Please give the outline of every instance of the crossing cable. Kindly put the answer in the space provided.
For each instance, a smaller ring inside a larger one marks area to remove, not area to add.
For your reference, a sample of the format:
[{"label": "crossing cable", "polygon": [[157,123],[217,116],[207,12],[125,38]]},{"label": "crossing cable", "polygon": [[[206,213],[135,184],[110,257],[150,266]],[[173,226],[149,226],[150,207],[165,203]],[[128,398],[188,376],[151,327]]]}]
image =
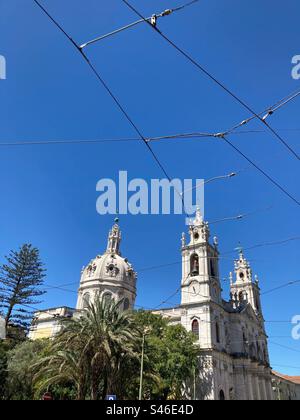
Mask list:
[{"label": "crossing cable", "polygon": [[[281,245],[290,242],[300,240],[300,236],[297,237],[293,237],[285,240],[269,242],[267,244],[266,242],[244,248],[243,247],[243,251],[253,250],[254,249],[267,246]],[[141,268],[136,270],[138,273],[150,271],[157,269],[169,267],[181,264],[182,260],[166,264],[162,264],[145,268]],[[78,285],[78,281],[64,284],[55,286],[56,285],[51,285],[45,284],[45,288],[52,288],[56,289],[63,290],[63,287]],[[295,281],[289,282],[277,288],[272,289],[267,291],[261,294],[267,294],[279,289],[298,283],[300,283],[300,279]],[[237,252],[235,251],[230,251],[222,253],[220,257],[227,255]],[[64,291],[77,293],[75,290],[64,289]],[[209,276],[214,279],[219,279],[219,277]],[[222,281],[228,281],[228,279],[223,278]],[[205,258],[212,259],[216,257],[207,257]],[[205,257],[198,256],[200,259]],[[199,275],[202,276],[207,276],[205,275]],[[5,289],[0,289],[0,291]]]},{"label": "crossing cable", "polygon": [[240,214],[239,215],[225,218],[212,221],[209,222],[209,225],[216,224],[229,221],[242,220],[248,217],[255,215],[259,213],[273,209],[273,206],[269,206],[269,207],[262,209],[256,210],[248,213]]},{"label": "crossing cable", "polygon": [[148,21],[146,19],[141,13],[126,0],[121,0],[123,3],[142,19],[163,38],[174,48],[189,61],[221,88],[241,105],[246,109],[256,118],[265,125],[268,129],[299,161],[300,157],[298,154],[284,139],[279,133],[275,130],[260,116],[244,101],[240,98],[215,77],[190,55],[176,44],[169,38],[159,29]]},{"label": "crossing cable", "polygon": [[[134,22],[117,29],[106,34],[95,38],[79,46],[82,50],[83,49],[93,44],[118,34],[122,32],[132,28],[142,23],[146,23],[145,22],[144,18]],[[190,2],[176,8],[168,9],[158,14],[155,14],[145,19],[152,25],[156,25],[159,18],[163,18],[164,17],[169,16],[173,13],[184,9],[185,8],[190,6],[200,1],[201,0],[194,0]]]},{"label": "crossing cable", "polygon": [[[157,142],[163,140],[191,139],[206,138],[213,138],[220,137],[220,135],[235,135],[265,133],[267,130],[248,130],[238,131],[236,130],[247,124],[256,118],[252,116],[222,133],[217,134],[215,133],[201,132],[181,133],[170,135],[151,137],[146,138],[146,142]],[[90,144],[103,143],[126,142],[133,142],[142,140],[140,138],[129,138],[94,139],[63,140],[33,141],[23,141],[8,143],[10,142],[0,142],[0,147],[19,146],[44,145],[76,144]],[[282,99],[273,105],[267,108],[258,115],[271,115],[278,110],[300,95],[300,91],[296,91]],[[300,131],[299,127],[294,129],[280,129],[280,131]]]},{"label": "crossing cable", "polygon": [[[153,141],[167,139],[178,139],[182,138],[186,139],[188,138],[209,137],[207,138],[215,137],[219,137],[222,135],[229,135],[236,134],[234,135],[257,133],[261,133],[266,131],[264,130],[251,130],[237,131],[237,129],[248,124],[250,122],[257,118],[256,116],[252,116],[247,119],[243,121],[222,133],[218,133],[214,134],[209,133],[197,132],[193,133],[177,134],[173,136],[160,137],[154,138],[150,138],[149,141]],[[263,110],[262,112],[258,114],[264,120],[265,120],[283,107],[300,96],[300,90],[297,90],[276,102],[276,103]],[[295,129],[295,131],[299,131],[299,129]],[[285,131],[284,129],[280,131]]]},{"label": "crossing cable", "polygon": [[[5,142],[0,142],[0,147],[19,146],[27,146],[44,145],[85,144],[109,143],[128,142],[134,142],[141,141],[141,137],[135,138],[128,138],[121,138],[95,139],[61,140],[55,140],[37,141],[29,140],[31,141]],[[147,137],[145,138],[148,143],[153,142],[164,140],[182,139],[189,138],[210,138],[215,137],[215,133],[191,133],[187,134],[180,134],[168,135],[153,137]],[[248,134],[248,131],[242,131],[237,134]]]},{"label": "crossing cable", "polygon": [[164,167],[151,147],[144,136],[141,131],[132,119],[127,112],[116,96],[102,77],[83,50],[77,44],[67,32],[63,28],[50,14],[41,3],[37,0],[33,0],[34,2],[42,11],[54,24],[63,34],[71,43],[80,54],[84,60],[90,68],[98,80],[102,85],[117,106],[121,112],[125,117],[134,130],[145,144],[148,149],[156,162],[168,180],[171,182],[171,179]]},{"label": "crossing cable", "polygon": [[[179,293],[181,287],[179,287],[170,297],[163,301],[157,306],[154,308],[146,308],[143,306],[139,305],[135,305],[135,307],[150,311],[159,311],[159,309],[163,305],[168,302],[171,304],[170,299],[175,296]],[[26,304],[22,305],[24,306],[31,309],[35,311],[35,313],[38,312],[46,313],[55,319],[56,318],[61,318],[61,316],[60,315],[51,313],[50,310],[40,310],[32,306]],[[268,323],[290,323],[291,321],[266,320],[263,322]],[[214,322],[210,321],[202,320],[201,322],[212,324]],[[284,347],[278,343],[272,342],[269,343],[280,346]],[[294,351],[298,351],[297,350],[290,348],[285,347],[287,348],[286,349]],[[34,330],[37,328],[33,325],[30,330]],[[160,311],[163,311],[168,309],[169,308],[163,309],[163,307]],[[267,337],[270,338],[280,338],[279,337],[274,337]],[[184,292],[187,293],[192,293],[190,292]],[[171,308],[169,309],[173,309],[175,308]],[[177,308],[179,307],[178,305]]]},{"label": "crossing cable", "polygon": [[[294,280],[296,281],[291,281],[284,284],[278,287],[267,290],[266,291],[261,293],[261,296],[263,296],[293,285],[300,284],[300,280]],[[59,286],[55,286],[45,285],[44,289],[55,289],[60,290],[66,292],[73,293],[77,294],[78,292],[77,291],[63,288],[63,286],[67,286],[65,285]],[[161,302],[161,304],[151,309],[155,310],[160,307],[167,302],[171,303],[173,302],[169,302],[171,298],[175,297],[180,291],[181,290],[181,286],[177,288],[173,294]],[[192,294],[193,296],[197,296],[199,295],[203,297],[208,298],[208,296],[204,296],[199,293],[195,294],[191,292],[187,291],[183,291],[183,293],[188,294]],[[218,279],[219,278],[213,276],[209,276],[209,277],[214,279]],[[70,283],[66,285],[74,285],[78,283],[76,283]],[[286,321],[275,321],[277,322],[284,322]],[[201,276],[206,277],[206,274]],[[268,322],[272,322],[270,321],[265,321]]]},{"label": "crossing cable", "polygon": [[[180,286],[172,295],[165,300],[163,300],[159,306],[154,308],[154,310],[155,310],[160,307],[167,303],[178,306],[178,303],[172,302],[170,300],[177,295],[180,291],[181,289],[181,293],[182,293],[194,296],[199,296],[208,299],[211,297],[209,296],[205,296],[200,293],[200,292],[195,294],[189,291],[182,291]],[[261,293],[261,296],[269,294],[274,292],[285,287],[300,283],[300,279],[295,281],[289,282],[277,288],[274,288]],[[287,321],[264,321],[267,323],[276,323],[285,322]]]},{"label": "crossing cable", "polygon": [[295,280],[297,281],[292,281],[277,287],[269,290],[265,292],[264,292],[260,295],[266,295],[282,289],[288,287],[292,285],[299,284],[300,282],[300,280]]},{"label": "crossing cable", "polygon": [[290,193],[273,178],[264,170],[260,167],[252,160],[246,155],[236,146],[230,141],[228,139],[225,135],[221,134],[220,137],[222,139],[232,148],[245,159],[254,167],[266,178],[273,184],[282,192],[287,196],[294,202],[299,206],[300,206],[300,202]]},{"label": "crossing cable", "polygon": [[[268,337],[260,338],[256,337],[255,339],[250,340],[246,340],[246,343],[250,344],[251,343],[265,343],[267,339],[270,345],[271,344],[281,347],[294,352],[299,352],[299,350],[279,344],[280,343],[270,341],[270,339],[279,338],[289,338],[289,336],[266,336]],[[65,316],[61,316],[58,314],[54,314],[50,312],[48,311],[50,310],[41,310],[35,312],[40,312],[48,314],[51,318],[59,320]],[[48,328],[39,328],[39,330],[35,324],[34,324],[30,326],[30,331],[34,332],[35,331],[45,331],[50,329]],[[147,308],[144,307],[139,305],[135,305],[135,307],[139,307],[143,310],[151,311],[155,311],[155,309]],[[236,344],[241,343],[245,343],[245,341],[243,340],[235,340],[230,342]],[[202,323],[213,324],[215,323],[213,321],[201,320]],[[29,308],[34,309],[33,307],[28,305],[23,305]],[[201,336],[201,338],[206,338],[203,336]],[[111,323],[108,324],[112,325]]]},{"label": "crossing cable", "polygon": [[[50,14],[41,3],[37,0],[33,0],[36,4],[43,12],[54,24],[63,34],[71,43],[80,54],[84,60],[90,68],[96,77],[104,88],[111,97],[116,105],[140,138],[144,143],[159,167],[170,183],[172,183],[172,179],[160,161],[158,157],[141,131],[125,109],[121,103],[111,89],[102,77],[83,50],[72,38],[54,18]],[[184,199],[180,196],[180,192],[174,187],[176,192],[180,198],[183,206],[183,210],[187,217],[189,215],[186,210],[185,205]]]},{"label": "crossing cable", "polygon": [[[273,105],[267,108],[259,114],[258,115],[265,121],[266,119],[284,106],[288,104],[295,99],[300,96],[300,91],[298,90],[294,92],[293,92]],[[239,128],[248,124],[256,118],[255,116],[252,116],[247,119],[244,120],[238,124],[237,124],[230,129],[225,132],[224,134],[226,135],[231,134],[237,130]]]},{"label": "crossing cable", "polygon": [[[7,142],[0,142],[0,147],[13,147],[22,146],[55,145],[90,144],[113,143],[139,142],[142,140],[139,138],[126,138],[122,137],[124,138],[94,139],[53,140],[37,141],[31,140],[27,141],[21,140],[23,141]],[[163,140],[199,139],[206,138],[215,138],[218,136],[214,133],[191,133],[159,136],[157,137],[146,137],[147,142],[157,142]],[[232,135],[255,134],[266,133],[266,130],[244,130],[230,133],[228,131],[226,135]],[[300,129],[294,128],[296,129],[281,129],[281,131],[292,131],[296,132],[300,131]]]},{"label": "crossing cable", "polygon": [[[273,288],[261,293],[261,297],[262,296],[273,293],[274,292],[293,285],[300,284],[300,280],[294,280],[296,281],[291,281],[284,284],[280,286]],[[60,286],[49,285],[45,284],[44,289],[55,289],[60,290],[66,292],[73,293],[77,294],[77,290],[64,289],[64,285],[65,286],[77,285],[78,283],[73,282]],[[218,277],[210,276],[210,278],[218,280]],[[228,280],[226,279],[222,279],[224,282]],[[177,294],[178,293],[178,289],[177,288],[176,293]],[[202,275],[202,277],[207,277],[203,275]],[[5,292],[7,291],[3,290],[1,291]],[[184,292],[187,293],[192,293],[190,292]],[[179,262],[175,264],[179,264]],[[166,300],[168,301],[170,298]],[[173,296],[174,295],[170,296],[173,297]]]}]

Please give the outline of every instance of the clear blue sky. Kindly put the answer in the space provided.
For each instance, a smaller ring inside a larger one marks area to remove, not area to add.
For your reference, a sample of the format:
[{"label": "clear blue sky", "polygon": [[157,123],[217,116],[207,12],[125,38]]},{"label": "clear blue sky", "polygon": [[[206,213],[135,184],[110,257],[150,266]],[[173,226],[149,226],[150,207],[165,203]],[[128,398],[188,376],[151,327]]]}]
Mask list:
[{"label": "clear blue sky", "polygon": [[[138,143],[10,147],[1,147],[0,170],[2,204],[0,208],[0,257],[25,242],[30,242],[39,248],[48,270],[47,283],[54,285],[79,282],[81,267],[105,249],[107,233],[113,222],[113,216],[101,217],[95,211],[97,181],[102,178],[116,178],[119,170],[127,170],[131,178],[160,178],[162,174],[143,144]],[[131,137],[136,135],[78,54],[31,0],[11,0],[0,4],[0,54],[7,58],[7,81],[0,81],[1,120],[0,142]],[[259,111],[298,88],[300,83],[291,78],[291,58],[299,53],[299,25],[300,5],[298,0],[282,2],[250,0],[209,0],[161,21],[161,28],[175,41],[201,62],[210,71]],[[145,24],[89,48],[88,54],[146,136],[196,131],[220,132],[249,116],[243,108],[181,57]],[[280,240],[299,235],[299,208],[251,168],[232,180],[211,184],[206,188],[206,219],[213,220],[259,210],[263,210],[242,221],[212,225],[213,234],[219,235],[221,252],[233,250],[240,240],[245,247],[263,242]],[[180,284],[181,270],[180,264],[143,273],[143,268],[180,261],[180,237],[184,227],[184,216],[122,216],[121,221],[123,236],[122,250],[139,272],[137,304],[153,307],[172,294]],[[159,143],[154,145],[156,152],[172,177],[189,178],[208,178],[247,168],[248,164],[219,140],[194,140]],[[79,44],[133,21],[137,18],[118,0],[102,2],[94,0],[44,0],[43,3]],[[233,142],[271,174],[299,199],[299,163],[268,133],[233,136]],[[284,245],[255,249],[247,254],[255,272],[260,275],[262,289],[266,290],[299,278],[299,241]],[[300,342],[291,339],[291,317],[300,313],[299,295],[300,287],[296,285],[264,296],[263,303],[266,320],[288,322],[266,324],[271,341],[300,350]],[[270,121],[281,133],[299,153],[299,131],[289,129],[299,129],[299,100],[283,109]],[[292,374],[300,374],[299,354],[270,343],[272,365],[278,370]],[[42,306],[75,305],[77,293],[51,289]],[[180,0],[138,1],[133,2],[146,15],[180,4]],[[221,259],[222,279],[233,269],[233,260]],[[224,283],[224,295],[228,297],[228,283]],[[259,123],[252,123],[251,128],[259,128]],[[177,295],[169,304],[179,302]],[[76,291],[76,285],[67,288]]]}]

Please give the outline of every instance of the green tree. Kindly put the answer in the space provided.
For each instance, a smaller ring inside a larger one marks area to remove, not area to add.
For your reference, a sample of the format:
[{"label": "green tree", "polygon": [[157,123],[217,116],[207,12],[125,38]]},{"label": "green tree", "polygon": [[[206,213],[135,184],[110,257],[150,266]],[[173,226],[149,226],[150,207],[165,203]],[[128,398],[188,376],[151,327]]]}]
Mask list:
[{"label": "green tree", "polygon": [[121,384],[125,374],[128,374],[128,366],[135,361],[139,360],[139,352],[140,333],[135,323],[132,313],[122,311],[123,300],[116,302],[99,297],[86,310],[82,312],[80,317],[65,321],[61,332],[52,343],[48,356],[41,360],[33,367],[36,371],[35,380],[37,391],[41,392],[53,385],[71,383],[76,387],[78,400],[89,398],[95,400],[104,399],[108,393],[115,393],[122,388]]},{"label": "green tree", "polygon": [[4,399],[5,398],[5,394],[7,377],[7,349],[5,343],[0,340],[0,400]]},{"label": "green tree", "polygon": [[33,379],[33,372],[30,366],[38,360],[49,345],[48,340],[43,340],[31,341],[27,340],[7,352],[7,374],[5,390],[5,398],[12,400],[30,400],[34,398]]},{"label": "green tree", "polygon": [[145,397],[161,399],[179,399],[183,398],[183,392],[184,384],[191,382],[197,370],[199,353],[199,349],[195,344],[195,338],[192,333],[187,332],[183,326],[179,325],[169,325],[168,320],[152,313],[143,311],[136,312],[136,321],[141,328],[147,327],[149,332],[148,336],[146,337],[145,354],[144,391]]},{"label": "green tree", "polygon": [[28,328],[30,319],[32,318],[32,311],[27,309],[41,302],[36,299],[44,293],[39,287],[42,286],[45,275],[45,270],[43,264],[40,259],[39,250],[29,244],[25,244],[17,251],[11,251],[6,258],[6,262],[0,268],[0,312],[4,313],[6,332],[9,324],[26,329]]}]

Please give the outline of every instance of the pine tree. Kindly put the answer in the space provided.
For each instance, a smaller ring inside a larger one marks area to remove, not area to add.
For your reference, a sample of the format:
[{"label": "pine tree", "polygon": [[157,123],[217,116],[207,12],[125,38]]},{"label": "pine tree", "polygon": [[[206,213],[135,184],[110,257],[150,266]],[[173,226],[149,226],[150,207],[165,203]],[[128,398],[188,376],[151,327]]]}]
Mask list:
[{"label": "pine tree", "polygon": [[39,250],[30,244],[25,244],[17,251],[12,251],[5,257],[6,261],[0,268],[0,310],[3,314],[5,318],[5,325],[6,331],[10,324],[23,329],[27,329],[29,325],[32,315],[31,305],[35,305],[41,303],[36,299],[45,293],[40,287],[43,283],[45,272],[44,266],[40,259]]}]

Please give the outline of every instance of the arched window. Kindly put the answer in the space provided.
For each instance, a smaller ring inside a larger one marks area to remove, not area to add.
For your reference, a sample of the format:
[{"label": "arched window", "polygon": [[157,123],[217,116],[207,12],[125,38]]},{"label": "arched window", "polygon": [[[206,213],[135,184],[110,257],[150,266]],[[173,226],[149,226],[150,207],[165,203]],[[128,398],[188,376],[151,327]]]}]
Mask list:
[{"label": "arched window", "polygon": [[260,305],[258,297],[256,297],[256,307],[259,312],[260,310]]},{"label": "arched window", "polygon": [[199,256],[197,254],[193,254],[191,257],[190,262],[190,271],[192,276],[196,276],[199,275]]},{"label": "arched window", "polygon": [[89,307],[90,301],[90,295],[91,294],[87,293],[85,295],[84,293],[83,300],[83,309],[87,309]]},{"label": "arched window", "polygon": [[[260,357],[260,347],[258,341],[256,343],[256,353],[258,360]],[[258,337],[256,337],[256,340],[258,340]]]},{"label": "arched window", "polygon": [[199,322],[197,320],[193,320],[192,325],[192,332],[197,339],[198,341],[199,339]]},{"label": "arched window", "polygon": [[252,344],[250,346],[250,354],[251,358],[255,358],[256,356],[256,351],[254,343],[252,341]]},{"label": "arched window", "polygon": [[246,353],[248,353],[249,348],[248,344],[249,344],[247,339],[245,331],[244,330],[242,335],[243,337],[243,351]]},{"label": "arched window", "polygon": [[124,301],[124,306],[123,304],[124,311],[125,311],[129,310],[130,306],[130,303],[128,298],[127,297]]},{"label": "arched window", "polygon": [[263,356],[264,360],[263,360],[266,364],[268,361],[268,356],[267,351],[265,345],[263,345]]},{"label": "arched window", "polygon": [[220,323],[216,322],[216,342],[219,343],[220,343],[220,329],[219,324]]},{"label": "arched window", "polygon": [[214,257],[210,257],[210,274],[212,278],[216,278],[215,262],[213,258]]},{"label": "arched window", "polygon": [[219,396],[219,400],[221,401],[225,401],[226,400],[225,395],[223,390],[220,390]]}]

